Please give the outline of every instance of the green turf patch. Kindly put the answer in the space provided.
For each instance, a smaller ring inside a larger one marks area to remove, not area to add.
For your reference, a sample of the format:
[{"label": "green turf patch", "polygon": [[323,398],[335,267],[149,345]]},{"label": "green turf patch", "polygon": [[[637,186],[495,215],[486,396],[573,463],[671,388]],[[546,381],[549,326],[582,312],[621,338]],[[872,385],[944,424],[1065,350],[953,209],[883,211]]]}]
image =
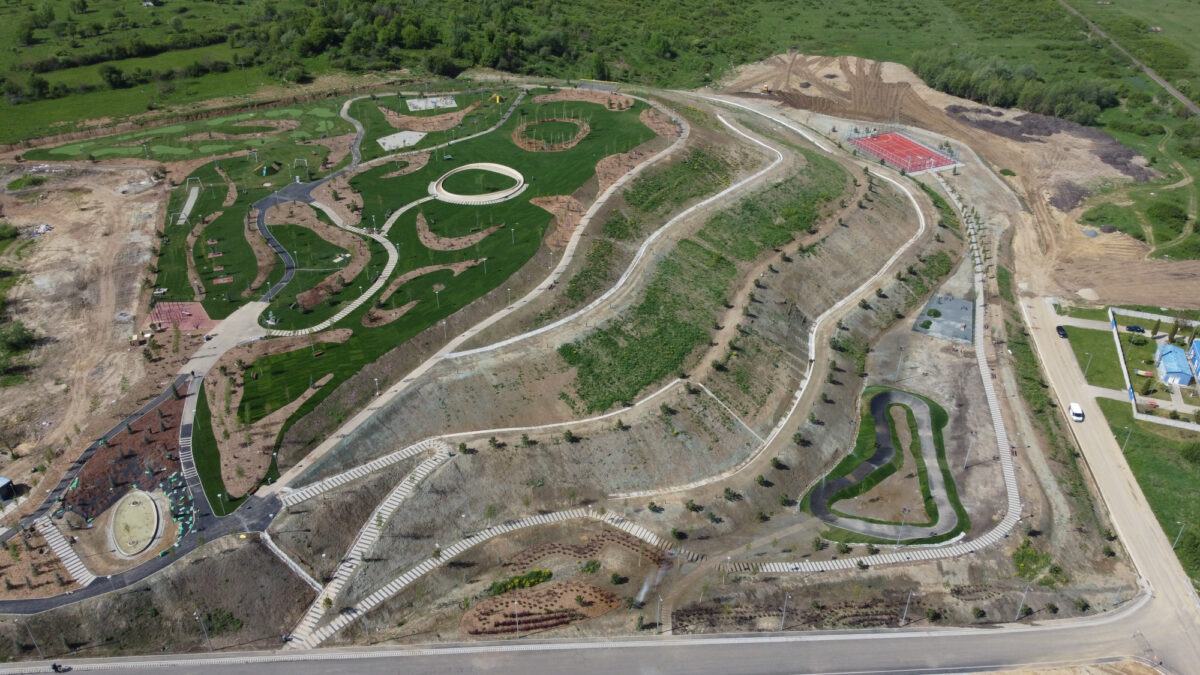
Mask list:
[{"label": "green turf patch", "polygon": [[1110,226],[1123,233],[1140,241],[1146,241],[1146,236],[1136,209],[1131,206],[1119,206],[1109,203],[1103,203],[1091,208],[1082,215],[1081,219],[1083,223],[1099,227]]},{"label": "green turf patch", "polygon": [[998,287],[1001,298],[1010,303],[1016,303],[1012,271],[1006,267],[1001,265],[996,265]]},{"label": "green turf patch", "polygon": [[484,194],[507,189],[517,185],[516,180],[506,175],[478,169],[472,169],[457,173],[447,178],[442,184],[445,189],[452,194],[473,195]]},{"label": "green turf patch", "polygon": [[[1180,523],[1200,524],[1200,493],[1194,487],[1200,483],[1200,434],[1133,419],[1129,403],[1098,398],[1097,402],[1107,421],[1117,442],[1125,447],[1125,457],[1160,525],[1168,537],[1176,537],[1180,530]],[[1200,578],[1200,529],[1190,525],[1184,529],[1175,552],[1189,577]]]},{"label": "green turf patch", "polygon": [[[1086,369],[1086,379],[1089,384],[1121,391],[1125,391],[1125,385],[1121,370],[1122,366],[1111,331],[1087,329],[1072,326],[1068,328],[1069,341],[1081,370]],[[1131,375],[1131,381],[1136,381]]]},{"label": "green turf patch", "polygon": [[641,173],[631,183],[625,194],[626,202],[636,211],[646,214],[662,214],[687,201],[713,192],[729,184],[730,176],[736,167],[727,159],[708,150],[694,149],[679,162],[665,168]]},{"label": "green turf patch", "polygon": [[212,427],[212,418],[205,389],[202,387],[197,394],[197,405],[193,425],[193,458],[207,499],[215,515],[222,516],[235,510],[246,498],[230,499],[224,485],[221,473],[221,461],[219,449]]}]

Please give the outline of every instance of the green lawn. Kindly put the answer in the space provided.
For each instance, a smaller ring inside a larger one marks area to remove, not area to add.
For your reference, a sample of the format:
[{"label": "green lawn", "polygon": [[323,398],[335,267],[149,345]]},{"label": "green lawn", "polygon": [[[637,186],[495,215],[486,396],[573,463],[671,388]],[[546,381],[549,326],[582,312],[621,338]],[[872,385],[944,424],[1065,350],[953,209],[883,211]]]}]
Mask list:
[{"label": "green lawn", "polygon": [[1125,445],[1126,459],[1167,537],[1174,538],[1180,530],[1180,522],[1188,525],[1175,551],[1184,568],[1192,579],[1200,577],[1200,493],[1195,489],[1200,482],[1200,434],[1132,419],[1129,403],[1099,399],[1098,403],[1118,443]]},{"label": "green lawn", "polygon": [[[487,262],[468,269],[455,278],[449,270],[430,273],[406,282],[388,301],[388,307],[397,307],[414,300],[418,302],[401,320],[376,328],[365,328],[360,321],[374,303],[366,303],[336,325],[355,331],[347,343],[320,345],[258,360],[253,367],[261,372],[259,380],[248,380],[239,415],[255,420],[293,400],[310,383],[331,372],[335,378],[291,416],[289,424],[309,412],[335,388],[361,368],[502,283],[528,261],[541,244],[542,235],[552,216],[528,200],[543,195],[570,194],[594,175],[595,161],[608,154],[625,151],[654,136],[638,119],[642,104],[624,112],[607,111],[601,105],[568,102],[565,109],[590,116],[592,133],[573,148],[562,152],[540,153],[521,151],[511,141],[511,132],[520,121],[516,114],[497,132],[450,147],[453,160],[440,159],[407,176],[384,179],[395,167],[390,163],[355,176],[350,184],[364,196],[362,222],[382,224],[389,212],[427,194],[427,184],[455,166],[488,160],[511,166],[524,174],[530,186],[518,199],[476,208],[431,201],[421,206],[432,230],[441,236],[458,237],[498,223],[506,226],[472,247],[456,251],[437,251],[425,248],[418,239],[415,226],[417,210],[408,211],[391,229],[388,236],[398,248],[397,276],[418,267],[487,258]],[[386,260],[381,248],[372,248],[372,263],[363,274],[364,283],[376,261]],[[304,318],[306,326],[321,321],[316,309]],[[358,279],[350,283],[356,294]],[[295,296],[290,287],[282,295]]]},{"label": "green lawn", "polygon": [[[334,263],[335,258],[348,254],[346,250],[334,245],[307,228],[298,226],[275,226],[270,229],[272,234],[287,251],[291,252],[297,266],[297,271],[284,292],[275,297],[260,320],[265,323],[269,315],[274,315],[277,322],[273,327],[283,330],[301,328],[319,323],[325,319],[313,315],[329,302],[322,303],[313,309],[304,310],[298,306],[292,307],[297,295],[311,289],[338,270],[347,267],[348,258]],[[336,301],[330,314],[335,313],[342,302],[348,302],[357,297],[357,289],[352,285],[356,280],[347,279],[347,288],[331,299]],[[317,210],[319,217],[324,217],[323,212]]]},{"label": "green lawn", "polygon": [[1111,332],[1107,331],[1080,328],[1075,326],[1067,326],[1069,341],[1081,369],[1087,368],[1086,380],[1090,384],[1097,386],[1124,391],[1125,385],[1121,370],[1122,366]]},{"label": "green lawn", "polygon": [[[1136,393],[1141,394],[1143,384],[1148,378],[1134,374],[1135,369],[1146,371],[1156,372],[1154,357],[1157,346],[1153,340],[1149,340],[1143,345],[1134,345],[1131,341],[1136,334],[1121,332],[1120,337],[1126,365],[1132,385]],[[1150,391],[1149,396],[1165,401],[1170,400],[1170,393],[1157,381],[1157,374],[1150,378],[1154,383]],[[1147,333],[1149,333],[1151,326],[1147,324]]]},{"label": "green lawn", "polygon": [[[500,104],[488,99],[492,92],[469,95],[455,95],[459,105],[458,109],[431,111],[425,115],[452,113],[465,107],[475,100],[483,101],[471,112],[464,116],[460,125],[445,131],[430,132],[410,149],[426,148],[482,131],[494,125],[511,106],[518,90],[512,89],[502,89],[497,92],[502,96]],[[363,124],[365,133],[361,149],[364,161],[390,154],[378,144],[378,139],[401,131],[389,124],[379,107],[391,108],[404,115],[411,115],[406,106],[401,105],[396,97],[382,96],[377,98],[367,98],[351,103],[350,115]],[[525,101],[519,109],[528,112],[541,107]],[[455,154],[460,151],[461,146],[454,146],[441,152]],[[520,117],[519,113],[509,120],[510,125],[515,126],[513,120]]]},{"label": "green lawn", "polygon": [[[102,159],[133,157],[164,161],[177,161],[228,153],[244,153],[249,149],[257,150],[257,160],[246,157],[224,160],[221,167],[240,185],[259,184],[270,180],[290,182],[294,159],[306,159],[313,177],[320,175],[321,165],[329,150],[319,145],[303,146],[301,142],[352,132],[352,127],[337,114],[344,99],[328,99],[319,101],[178,123],[29,151],[23,156],[32,160],[73,160],[91,157]],[[298,127],[257,138],[226,139],[212,136],[220,134],[250,134],[266,130],[267,126],[278,122],[299,122]],[[270,163],[279,163],[281,174],[265,177],[254,169]]]}]

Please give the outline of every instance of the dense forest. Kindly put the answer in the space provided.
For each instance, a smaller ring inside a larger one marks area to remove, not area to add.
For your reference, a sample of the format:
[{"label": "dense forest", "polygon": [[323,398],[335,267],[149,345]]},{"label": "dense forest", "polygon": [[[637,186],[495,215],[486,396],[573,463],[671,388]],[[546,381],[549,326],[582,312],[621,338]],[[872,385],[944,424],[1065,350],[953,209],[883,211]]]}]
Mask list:
[{"label": "dense forest", "polygon": [[[1053,0],[1010,0],[1004,3],[982,3],[971,0],[897,0],[882,5],[861,0],[751,1],[735,4],[694,0],[619,2],[615,0],[578,0],[568,3],[545,0],[214,0],[166,0],[150,14],[137,15],[106,0],[46,0],[36,7],[27,5],[16,26],[16,43],[34,45],[42,34],[57,36],[78,48],[36,52],[36,57],[11,61],[0,88],[11,105],[97,89],[119,89],[148,84],[169,88],[171,81],[255,66],[282,84],[310,81],[314,65],[356,73],[408,67],[450,77],[469,67],[487,67],[518,74],[608,80],[683,87],[699,86],[721,76],[733,65],[757,60],[788,49],[818,53],[852,53],[904,61],[936,89],[991,105],[1010,106],[1090,124],[1129,93],[1127,61]],[[111,62],[209,45],[220,45],[224,58],[208,56],[154,70]],[[103,63],[84,81],[54,81],[51,72]],[[228,24],[222,27],[192,19],[201,8],[227,8]],[[1161,65],[1177,75],[1188,73],[1187,56],[1175,52]],[[872,38],[865,43],[846,43],[847,36]],[[105,20],[91,19],[103,3]],[[1189,94],[1190,80],[1176,81]]]}]

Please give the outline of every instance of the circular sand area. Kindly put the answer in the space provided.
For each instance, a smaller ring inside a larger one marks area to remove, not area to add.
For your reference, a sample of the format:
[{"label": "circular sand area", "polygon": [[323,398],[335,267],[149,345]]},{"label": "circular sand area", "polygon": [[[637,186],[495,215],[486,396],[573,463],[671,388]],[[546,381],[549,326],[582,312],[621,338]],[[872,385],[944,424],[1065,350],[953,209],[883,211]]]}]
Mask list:
[{"label": "circular sand area", "polygon": [[159,515],[158,508],[150,494],[140,490],[134,490],[125,495],[117,504],[111,523],[112,538],[121,554],[128,556],[132,556],[142,552],[152,543],[159,528]]}]

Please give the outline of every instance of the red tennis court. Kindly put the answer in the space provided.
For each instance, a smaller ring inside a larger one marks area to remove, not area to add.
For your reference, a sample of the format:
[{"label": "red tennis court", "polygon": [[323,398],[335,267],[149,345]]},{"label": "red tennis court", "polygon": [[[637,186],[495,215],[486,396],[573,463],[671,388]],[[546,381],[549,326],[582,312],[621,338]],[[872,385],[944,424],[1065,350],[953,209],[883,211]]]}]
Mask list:
[{"label": "red tennis court", "polygon": [[909,173],[938,168],[955,164],[953,160],[908,138],[900,133],[890,132],[873,136],[852,139],[851,143],[865,151]]}]

